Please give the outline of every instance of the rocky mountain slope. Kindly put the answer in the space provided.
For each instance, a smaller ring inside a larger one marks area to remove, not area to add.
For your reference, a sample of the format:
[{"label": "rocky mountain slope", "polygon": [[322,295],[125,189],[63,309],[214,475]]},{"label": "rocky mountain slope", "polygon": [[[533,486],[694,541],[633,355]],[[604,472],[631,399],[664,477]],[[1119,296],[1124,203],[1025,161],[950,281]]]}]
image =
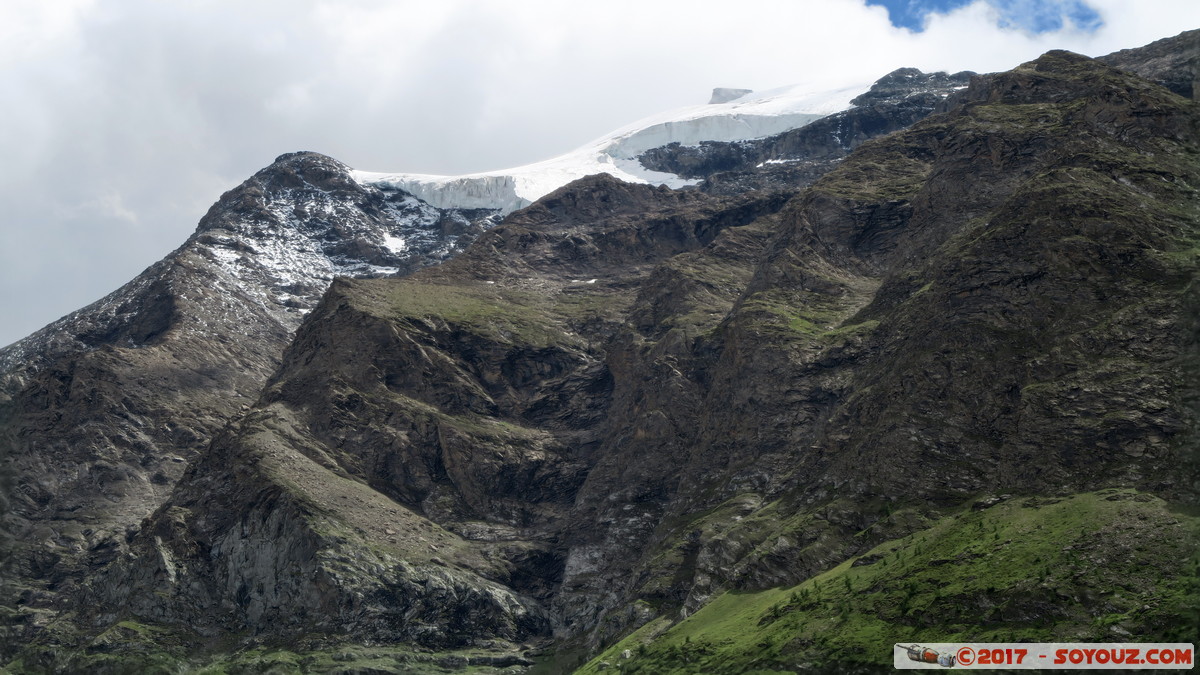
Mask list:
[{"label": "rocky mountain slope", "polygon": [[1200,43],[1195,38],[1195,31],[1189,31],[1175,37],[1163,39],[1142,47],[1122,50],[1100,58],[1101,62],[1157,83],[1186,98],[1196,98],[1197,82],[1200,78]]},{"label": "rocky mountain slope", "polygon": [[4,431],[6,473],[12,484],[3,530],[16,542],[5,571],[6,597],[18,599],[17,625],[36,626],[53,614],[60,591],[71,589],[83,569],[115,556],[140,521],[162,503],[188,463],[236,413],[254,401],[296,327],[317,302],[334,276],[380,276],[440,261],[485,229],[496,211],[438,210],[403,193],[358,185],[341,163],[310,152],[284,156],[217,201],[186,244],[119,290],[0,351],[0,426]]},{"label": "rocky mountain slope", "polygon": [[[759,153],[818,146],[799,135],[754,144],[732,174],[701,167],[709,188],[676,191],[596,176],[576,181],[513,213],[440,266],[398,257],[395,245],[450,219],[467,233],[488,214],[443,214],[405,194],[360,185],[340,165],[315,155],[287,156],[223,199],[170,264],[174,270],[195,255],[210,260],[155,294],[134,284],[86,311],[104,339],[11,372],[4,422],[22,476],[48,475],[52,449],[76,451],[88,430],[136,440],[149,468],[180,444],[196,458],[125,512],[121,532],[82,529],[113,480],[84,479],[39,501],[24,487],[13,520],[51,532],[18,556],[27,588],[12,623],[28,643],[9,669],[123,672],[206,665],[219,671],[435,672],[456,668],[565,671],[619,662],[625,670],[707,672],[886,665],[894,639],[1171,639],[1195,633],[1198,457],[1200,118],[1196,103],[1134,73],[1176,82],[1162,55],[1195,49],[1200,33],[1120,54],[1122,70],[1067,52],[1053,52],[1009,72],[969,79],[936,75],[934,97],[887,89],[923,77],[903,70],[882,80],[860,114],[811,124],[854,123],[857,135],[835,139],[844,158],[789,184]],[[197,374],[214,354],[226,359],[175,405],[144,413],[151,378],[169,366]],[[285,274],[238,255],[241,233],[278,228],[293,213]],[[409,264],[406,277],[334,280],[315,307],[303,284],[339,266],[368,274]],[[916,123],[877,127],[865,121],[891,104]],[[651,153],[664,162],[690,162],[682,146]],[[119,405],[129,412],[113,427],[98,420]],[[158,439],[178,424],[193,444]],[[431,236],[421,255],[440,256],[444,241]],[[149,519],[127,520],[161,498]]]},{"label": "rocky mountain slope", "polygon": [[[56,614],[58,590],[71,590],[84,570],[116,557],[141,520],[163,502],[186,465],[222,426],[254,399],[297,326],[335,276],[364,277],[404,274],[452,255],[512,208],[571,178],[621,161],[633,181],[655,176],[679,185],[695,181],[643,168],[629,153],[669,138],[736,138],[810,122],[826,110],[844,108],[853,90],[813,95],[788,89],[743,98],[740,102],[674,111],[631,125],[568,155],[498,178],[520,188],[522,197],[455,180],[416,185],[410,177],[352,171],[335,160],[312,153],[286,155],[216,203],[187,244],[113,294],[0,351],[0,419],[11,494],[2,529],[5,538],[19,542],[9,560],[10,597],[19,599],[11,619],[17,635],[40,629]],[[598,164],[590,159],[597,151],[609,159]]]},{"label": "rocky mountain slope", "polygon": [[[1016,71],[974,81],[959,108],[862,147],[782,211],[780,229],[730,313],[711,334],[672,354],[671,366],[688,376],[698,406],[662,432],[682,450],[656,481],[647,450],[634,442],[608,456],[622,481],[640,481],[648,490],[634,499],[601,499],[601,488],[579,504],[598,504],[583,550],[609,551],[621,539],[638,552],[636,563],[619,554],[601,567],[608,577],[578,580],[605,610],[615,584],[624,591],[612,608],[642,605],[656,615],[689,614],[723,591],[792,584],[941,517],[940,510],[991,492],[1060,495],[1117,485],[1134,486],[1174,499],[1194,500],[1196,323],[1193,249],[1196,221],[1195,104],[1083,58],[1053,53]],[[662,511],[639,531],[619,515],[649,503]],[[633,438],[651,427],[651,414],[672,419],[680,405],[651,406]],[[1188,553],[1165,576],[1185,572]],[[667,494],[649,495],[649,487],[667,485]]]}]

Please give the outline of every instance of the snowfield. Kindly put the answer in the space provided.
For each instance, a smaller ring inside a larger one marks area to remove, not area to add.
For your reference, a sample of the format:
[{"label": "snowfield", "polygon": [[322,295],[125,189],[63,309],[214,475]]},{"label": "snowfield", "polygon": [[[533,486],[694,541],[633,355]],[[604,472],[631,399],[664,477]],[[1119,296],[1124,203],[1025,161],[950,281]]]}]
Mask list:
[{"label": "snowfield", "polygon": [[648,170],[636,158],[645,151],[673,143],[696,145],[704,141],[740,141],[766,137],[800,127],[823,117],[850,108],[850,100],[871,88],[869,83],[828,91],[814,91],[801,85],[751,93],[726,103],[690,106],[652,116],[619,129],[573,151],[548,160],[514,168],[455,176],[357,171],[350,173],[361,185],[404,190],[434,207],[465,209],[488,208],[507,213],[523,207],[563,185],[582,177],[603,172],[632,183],[664,184],[675,189],[699,182],[667,173]]}]

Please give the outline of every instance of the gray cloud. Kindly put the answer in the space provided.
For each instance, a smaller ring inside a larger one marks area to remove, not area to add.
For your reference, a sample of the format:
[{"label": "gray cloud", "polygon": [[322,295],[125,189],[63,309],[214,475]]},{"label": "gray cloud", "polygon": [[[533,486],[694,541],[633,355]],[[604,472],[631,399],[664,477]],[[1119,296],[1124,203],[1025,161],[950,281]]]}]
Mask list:
[{"label": "gray cloud", "polygon": [[304,149],[325,152],[361,169],[453,173],[501,168],[546,158],[648,114],[705,101],[714,85],[763,89],[805,81],[817,85],[872,80],[894,68],[1002,70],[1056,46],[1095,55],[1145,43],[1200,24],[1200,4],[1190,0],[1093,0],[1105,23],[1095,34],[1067,29],[1044,35],[999,29],[995,12],[982,2],[933,19],[920,35],[890,26],[884,9],[853,0],[742,0],[736,3],[666,0],[651,3],[616,0],[590,5],[543,0],[502,3],[466,0],[321,2],[303,1],[164,3],[147,0],[10,0],[0,7],[0,103],[5,111],[0,140],[0,344],[6,344],[114,289],[184,241],[214,199],[283,152]]}]

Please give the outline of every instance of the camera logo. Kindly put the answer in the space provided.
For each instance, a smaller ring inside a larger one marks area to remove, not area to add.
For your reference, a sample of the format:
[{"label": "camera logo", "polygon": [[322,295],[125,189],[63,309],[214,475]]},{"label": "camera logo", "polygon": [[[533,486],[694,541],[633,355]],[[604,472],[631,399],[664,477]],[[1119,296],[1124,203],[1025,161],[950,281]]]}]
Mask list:
[{"label": "camera logo", "polygon": [[923,663],[936,664],[945,667],[954,667],[956,662],[956,657],[952,654],[941,654],[936,650],[918,645],[896,645],[907,652],[907,656],[910,660]]}]

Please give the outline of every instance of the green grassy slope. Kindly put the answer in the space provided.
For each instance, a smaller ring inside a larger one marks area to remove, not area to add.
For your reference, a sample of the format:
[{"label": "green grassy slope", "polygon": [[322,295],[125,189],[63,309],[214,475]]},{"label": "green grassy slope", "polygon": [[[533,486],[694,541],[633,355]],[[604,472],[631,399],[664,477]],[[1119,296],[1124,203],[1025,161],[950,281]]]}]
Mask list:
[{"label": "green grassy slope", "polygon": [[1200,633],[1200,581],[1197,577],[1200,514],[1179,512],[1158,498],[1134,491],[1113,489],[1058,499],[1012,498],[984,509],[986,501],[947,516],[925,531],[885,543],[795,587],[724,594],[666,632],[664,622],[651,623],[606,650],[577,672],[678,673],[789,672],[808,669],[890,668],[892,645],[897,642],[950,642],[1188,640]]}]

